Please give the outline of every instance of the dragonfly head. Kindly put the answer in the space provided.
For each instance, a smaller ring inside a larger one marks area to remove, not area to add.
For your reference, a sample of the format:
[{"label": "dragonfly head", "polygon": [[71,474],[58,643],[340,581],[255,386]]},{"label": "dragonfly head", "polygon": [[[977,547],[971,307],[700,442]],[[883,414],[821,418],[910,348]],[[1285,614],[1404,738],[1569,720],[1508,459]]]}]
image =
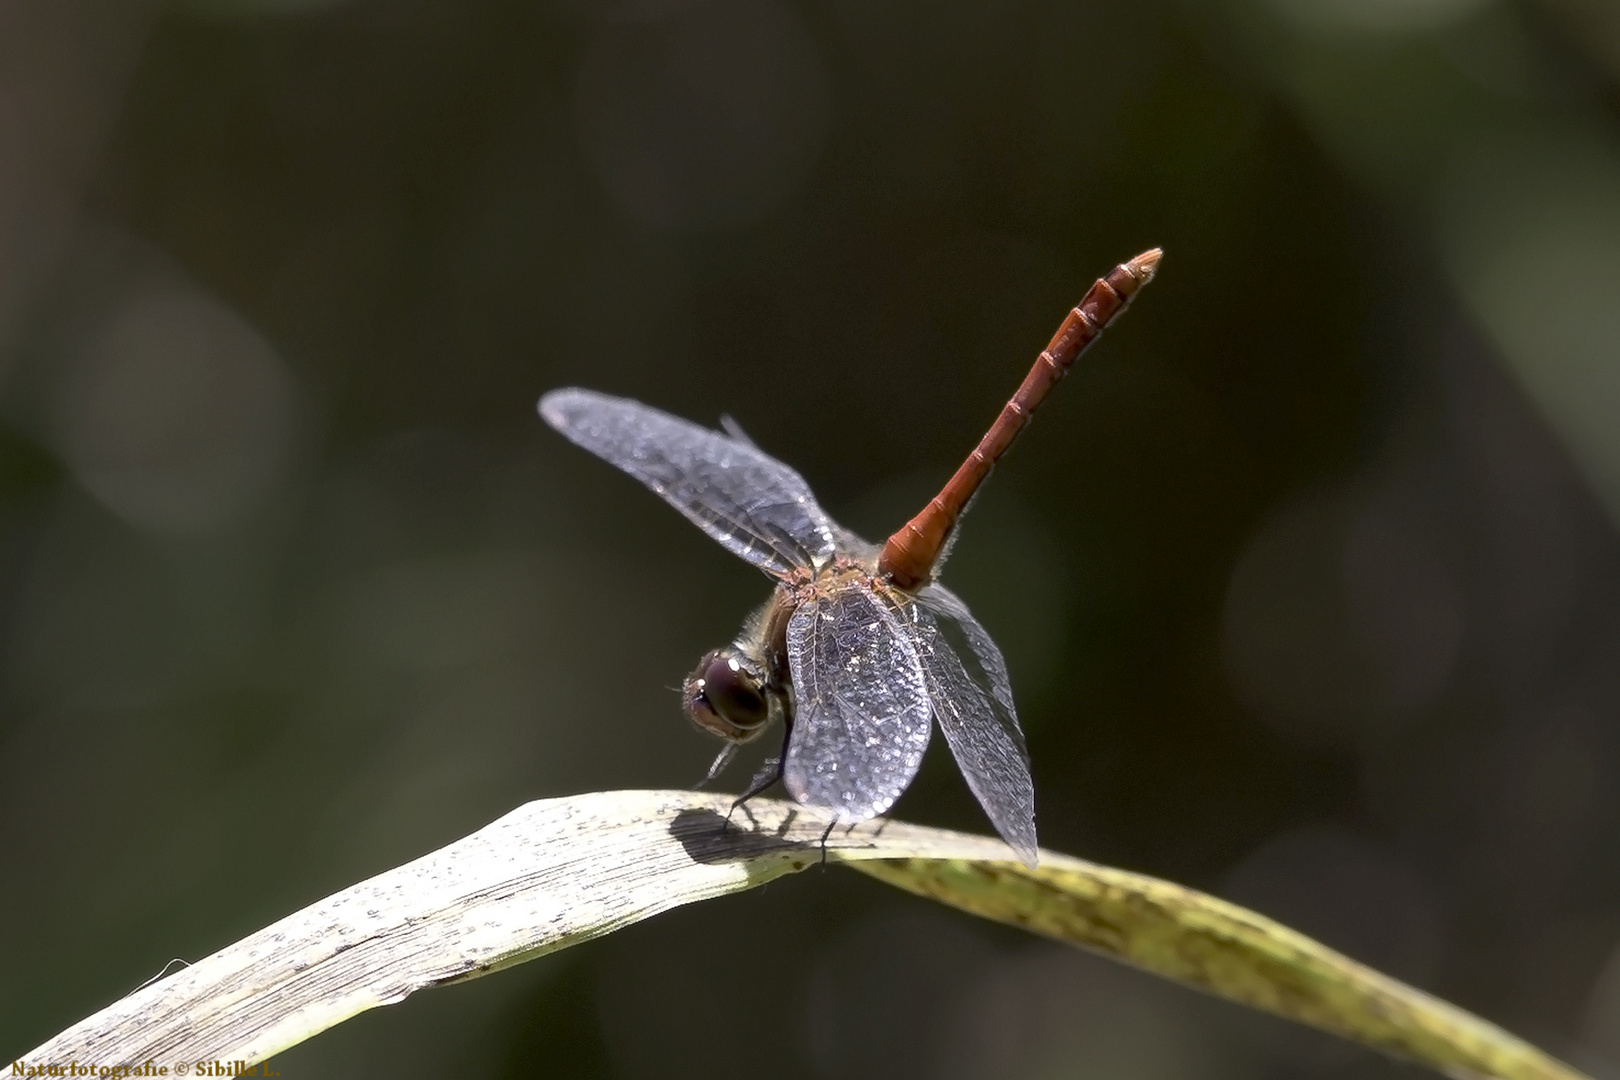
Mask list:
[{"label": "dragonfly head", "polygon": [[686,679],[683,689],[683,705],[688,715],[699,728],[730,741],[744,742],[758,735],[767,725],[772,713],[763,688],[763,680],[745,656],[735,649],[728,648],[709,652],[703,657],[695,671]]}]

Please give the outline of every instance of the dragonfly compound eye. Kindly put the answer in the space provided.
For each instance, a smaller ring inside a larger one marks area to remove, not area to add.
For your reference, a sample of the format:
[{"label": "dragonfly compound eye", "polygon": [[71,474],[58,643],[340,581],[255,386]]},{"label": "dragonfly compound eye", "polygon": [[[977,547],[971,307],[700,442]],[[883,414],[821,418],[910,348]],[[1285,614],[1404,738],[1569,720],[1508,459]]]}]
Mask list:
[{"label": "dragonfly compound eye", "polygon": [[685,710],[697,726],[720,737],[742,742],[758,733],[769,718],[769,707],[760,687],[760,680],[745,667],[735,654],[728,651],[708,653],[684,685]]}]

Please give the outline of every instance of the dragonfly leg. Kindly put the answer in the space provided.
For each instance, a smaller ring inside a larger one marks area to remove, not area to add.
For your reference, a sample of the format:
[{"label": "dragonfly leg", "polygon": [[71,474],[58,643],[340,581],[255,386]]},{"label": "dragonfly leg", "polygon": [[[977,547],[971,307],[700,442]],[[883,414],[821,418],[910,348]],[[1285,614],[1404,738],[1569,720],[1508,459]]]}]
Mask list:
[{"label": "dragonfly leg", "polygon": [[738,751],[740,744],[732,742],[725,745],[716,758],[704,778],[694,785],[694,790],[701,790],[714,781],[733,759]]},{"label": "dragonfly leg", "polygon": [[820,865],[824,869],[827,863],[827,842],[831,833],[838,823],[836,818],[829,823],[819,839],[820,853]]},{"label": "dragonfly leg", "polygon": [[[784,758],[779,756],[767,759],[751,781],[747,789],[732,803],[731,813],[743,806],[747,801],[760,794],[781,779]],[[729,822],[730,813],[727,818]]]},{"label": "dragonfly leg", "polygon": [[767,759],[751,781],[746,790],[732,804],[726,820],[729,822],[731,814],[749,800],[760,794],[781,779],[787,754],[788,740],[791,735],[791,725],[786,725],[781,753],[777,756]]}]

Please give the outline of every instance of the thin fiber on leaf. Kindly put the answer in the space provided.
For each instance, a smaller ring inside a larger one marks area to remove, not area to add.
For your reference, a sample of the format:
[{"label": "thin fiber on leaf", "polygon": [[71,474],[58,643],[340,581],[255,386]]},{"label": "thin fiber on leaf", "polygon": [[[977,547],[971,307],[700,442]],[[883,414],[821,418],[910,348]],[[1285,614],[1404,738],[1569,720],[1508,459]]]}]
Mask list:
[{"label": "thin fiber on leaf", "polygon": [[[397,1002],[421,988],[474,978],[605,934],[676,906],[753,887],[821,862],[824,819],[790,803],[755,799],[726,825],[730,796],[677,791],[626,791],[532,802],[447,847],[333,895],[122,999],[20,1058],[29,1067],[92,1061],[102,1067],[221,1060],[257,1063],[367,1009]],[[1042,851],[1040,869],[1031,870],[1001,841],[879,819],[832,831],[824,856],[920,895],[1111,956],[1223,997],[1327,1030],[1457,1076],[1488,1076],[1514,1080],[1581,1080],[1580,1074],[1484,1021],[1364,967],[1259,915],[1170,883]]]}]

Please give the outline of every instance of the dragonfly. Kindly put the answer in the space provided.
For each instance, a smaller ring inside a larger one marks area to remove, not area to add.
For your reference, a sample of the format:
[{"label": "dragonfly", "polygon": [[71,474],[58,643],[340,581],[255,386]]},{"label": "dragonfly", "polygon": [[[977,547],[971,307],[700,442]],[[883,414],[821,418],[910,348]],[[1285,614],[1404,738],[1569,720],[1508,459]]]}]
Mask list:
[{"label": "dragonfly", "polygon": [[683,710],[697,727],[726,741],[707,776],[714,780],[740,748],[780,723],[784,742],[732,808],[781,781],[795,802],[828,815],[833,825],[865,821],[888,811],[917,775],[936,722],[969,788],[998,832],[1022,862],[1035,867],[1038,857],[1030,761],[1003,655],[964,602],[936,580],[969,503],[1037,408],[1081,354],[1153,278],[1163,253],[1157,247],[1117,266],[1095,282],[1066,318],[985,435],[938,494],[879,549],[838,524],[821,508],[801,474],[762,451],[729,417],[715,431],[629,399],[577,388],[557,389],[540,398],[539,415],[562,435],[643,483],[720,544],[769,576],[775,587],[730,646],[707,652],[682,687]]}]

